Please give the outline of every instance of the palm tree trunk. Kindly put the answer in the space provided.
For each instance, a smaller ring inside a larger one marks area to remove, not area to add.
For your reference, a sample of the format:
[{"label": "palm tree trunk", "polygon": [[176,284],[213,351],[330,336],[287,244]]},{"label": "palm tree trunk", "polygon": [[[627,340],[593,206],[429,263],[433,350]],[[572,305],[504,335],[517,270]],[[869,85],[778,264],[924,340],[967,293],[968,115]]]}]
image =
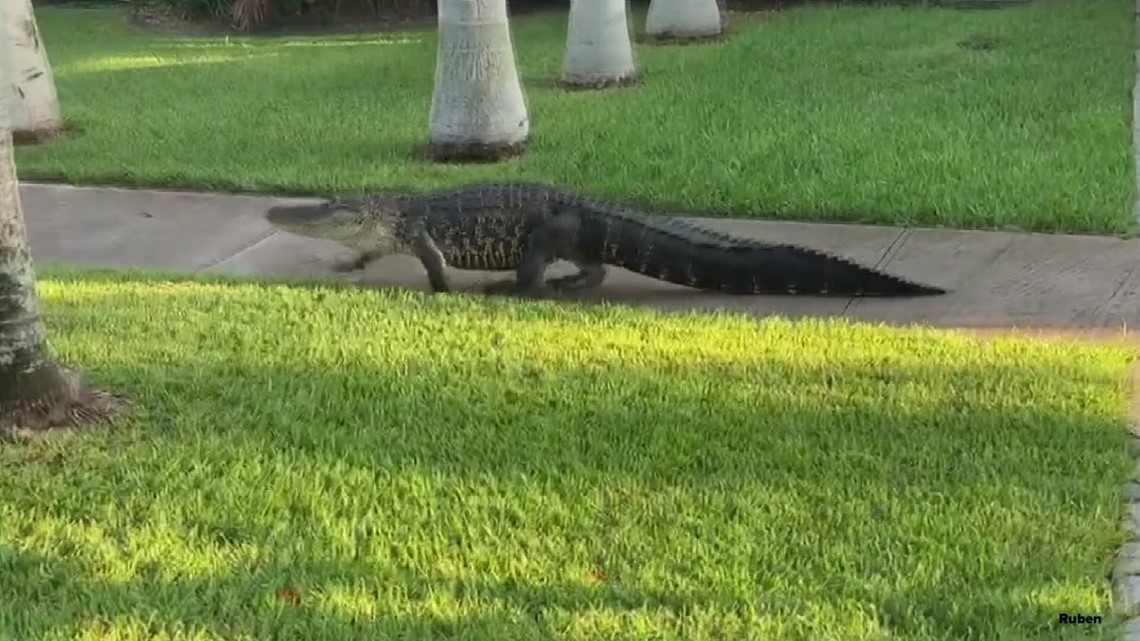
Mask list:
[{"label": "palm tree trunk", "polygon": [[3,408],[18,403],[36,403],[44,399],[64,397],[71,394],[72,387],[67,377],[48,355],[43,327],[40,321],[34,289],[34,274],[19,197],[10,136],[5,132],[0,135],[0,420],[3,416]]},{"label": "palm tree trunk", "polygon": [[430,155],[437,160],[499,160],[522,153],[529,135],[529,121],[516,64],[510,32],[506,0],[439,0],[438,31],[439,40],[434,87],[429,117]]},{"label": "palm tree trunk", "polygon": [[[35,277],[20,200],[9,123],[9,106],[6,93],[0,91],[0,438],[16,433],[105,421],[117,415],[121,407],[117,398],[84,386],[79,375],[62,367],[51,357],[46,344],[44,327],[40,319],[34,287]],[[0,31],[0,52],[5,50],[5,33]]]},{"label": "palm tree trunk", "polygon": [[0,76],[4,79],[0,86],[8,94],[11,123],[11,134],[17,143],[44,141],[53,137],[62,129],[62,119],[52,71],[37,26],[31,0],[0,0],[0,29],[4,30],[5,43],[0,49]]},{"label": "palm tree trunk", "polygon": [[646,19],[646,34],[652,39],[664,41],[697,41],[717,38],[723,34],[724,25],[719,5],[717,0],[651,0]]},{"label": "palm tree trunk", "polygon": [[637,77],[626,10],[626,0],[571,0],[562,79],[562,84],[575,88],[590,88],[597,89],[615,86],[628,86],[636,83]]}]

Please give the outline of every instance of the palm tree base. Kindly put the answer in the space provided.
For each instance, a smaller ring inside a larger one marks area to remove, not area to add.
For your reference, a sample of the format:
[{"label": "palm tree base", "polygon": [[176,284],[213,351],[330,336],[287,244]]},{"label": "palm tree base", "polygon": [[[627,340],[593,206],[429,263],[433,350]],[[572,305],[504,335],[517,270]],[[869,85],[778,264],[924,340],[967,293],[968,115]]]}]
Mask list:
[{"label": "palm tree base", "polygon": [[624,76],[581,79],[560,79],[557,85],[564,89],[574,91],[580,91],[601,90],[615,88],[625,88],[637,86],[640,80],[636,73]]},{"label": "palm tree base", "polygon": [[0,399],[0,440],[23,437],[60,429],[72,429],[106,423],[120,416],[125,406],[124,399],[87,386],[78,374],[53,363],[32,373],[19,375],[12,381],[3,381],[3,395]]},{"label": "palm tree base", "polygon": [[60,127],[58,128],[47,128],[31,130],[13,130],[11,134],[14,145],[38,145],[58,139],[64,135],[64,129]]},{"label": "palm tree base", "polygon": [[453,163],[491,163],[504,161],[524,154],[527,148],[527,140],[515,143],[484,143],[480,142],[462,143],[429,143],[425,154],[434,162]]},{"label": "palm tree base", "polygon": [[653,35],[645,34],[643,41],[645,44],[666,46],[675,45],[694,45],[719,42],[725,40],[727,35],[724,31],[713,34],[697,34],[689,35],[673,33],[669,33],[657,35]]}]

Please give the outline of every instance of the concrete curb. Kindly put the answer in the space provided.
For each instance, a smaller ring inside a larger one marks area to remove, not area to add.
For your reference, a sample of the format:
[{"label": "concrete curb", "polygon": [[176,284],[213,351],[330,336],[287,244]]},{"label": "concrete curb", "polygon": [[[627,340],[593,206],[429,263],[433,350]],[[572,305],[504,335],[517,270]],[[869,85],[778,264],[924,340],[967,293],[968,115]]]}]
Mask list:
[{"label": "concrete curb", "polygon": [[[1129,533],[1130,540],[1122,545],[1117,552],[1112,571],[1114,609],[1126,620],[1120,638],[1124,641],[1140,641],[1140,478],[1135,471],[1133,477],[1125,486],[1123,493],[1123,510],[1122,525]],[[1133,456],[1140,455],[1140,435],[1135,427],[1129,437]],[[1140,374],[1134,374],[1134,388],[1140,385]],[[1140,473],[1140,460],[1136,471]]]},{"label": "concrete curb", "polygon": [[[1123,526],[1130,534],[1130,541],[1124,543],[1118,551],[1112,572],[1114,607],[1126,620],[1121,633],[1121,641],[1140,641],[1140,424],[1136,424],[1129,436],[1132,454],[1138,459],[1137,467],[1123,491],[1124,507]],[[1134,215],[1140,223],[1140,0],[1134,0],[1134,62],[1136,78],[1132,92],[1133,102],[1133,131],[1135,184],[1134,201]],[[1133,411],[1136,415],[1140,406],[1140,372],[1133,372]],[[1140,421],[1140,416],[1134,416],[1134,420]]]},{"label": "concrete curb", "polygon": [[1129,451],[1138,462],[1122,493],[1123,503],[1122,526],[1129,534],[1129,540],[1118,549],[1112,570],[1113,609],[1126,620],[1121,633],[1121,641],[1140,641],[1140,365],[1133,369],[1131,378],[1132,396],[1131,402],[1132,426],[1128,439]]}]

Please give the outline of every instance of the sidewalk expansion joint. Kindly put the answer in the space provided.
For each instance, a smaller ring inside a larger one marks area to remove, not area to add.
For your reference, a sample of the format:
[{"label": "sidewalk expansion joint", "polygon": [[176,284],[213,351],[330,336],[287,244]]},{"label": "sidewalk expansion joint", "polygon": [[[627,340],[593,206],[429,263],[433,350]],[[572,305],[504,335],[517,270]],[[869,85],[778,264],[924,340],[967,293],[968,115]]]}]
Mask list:
[{"label": "sidewalk expansion joint", "polygon": [[211,261],[204,265],[197,267],[194,271],[203,271],[208,270],[237,256],[274,236],[280,232],[277,228],[272,228],[261,235],[242,245],[229,255],[222,258]]}]

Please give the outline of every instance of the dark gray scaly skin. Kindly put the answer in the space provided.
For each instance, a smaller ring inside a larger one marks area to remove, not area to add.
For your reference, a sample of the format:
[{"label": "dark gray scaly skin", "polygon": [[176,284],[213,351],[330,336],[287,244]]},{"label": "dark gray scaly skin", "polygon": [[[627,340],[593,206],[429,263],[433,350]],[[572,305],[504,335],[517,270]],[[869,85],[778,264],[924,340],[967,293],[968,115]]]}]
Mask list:
[{"label": "dark gray scaly skin", "polygon": [[[380,194],[342,198],[314,205],[278,206],[268,210],[267,219],[275,226],[291,233],[335,240],[360,252],[360,258],[338,266],[341,271],[363,269],[369,262],[392,253],[408,253],[419,257],[434,292],[451,291],[447,267],[467,270],[516,271],[516,280],[493,284],[487,291],[539,296],[552,291],[576,290],[600,285],[610,264],[661,280],[698,289],[734,294],[793,294],[827,296],[914,296],[943,294],[946,290],[904,280],[821,252],[792,245],[748,240],[701,228],[675,218],[647,215],[634,209],[590,199],[546,184],[499,183],[474,185],[455,190],[422,194]],[[547,266],[559,259],[575,262],[580,273],[563,278],[543,280]]]}]

